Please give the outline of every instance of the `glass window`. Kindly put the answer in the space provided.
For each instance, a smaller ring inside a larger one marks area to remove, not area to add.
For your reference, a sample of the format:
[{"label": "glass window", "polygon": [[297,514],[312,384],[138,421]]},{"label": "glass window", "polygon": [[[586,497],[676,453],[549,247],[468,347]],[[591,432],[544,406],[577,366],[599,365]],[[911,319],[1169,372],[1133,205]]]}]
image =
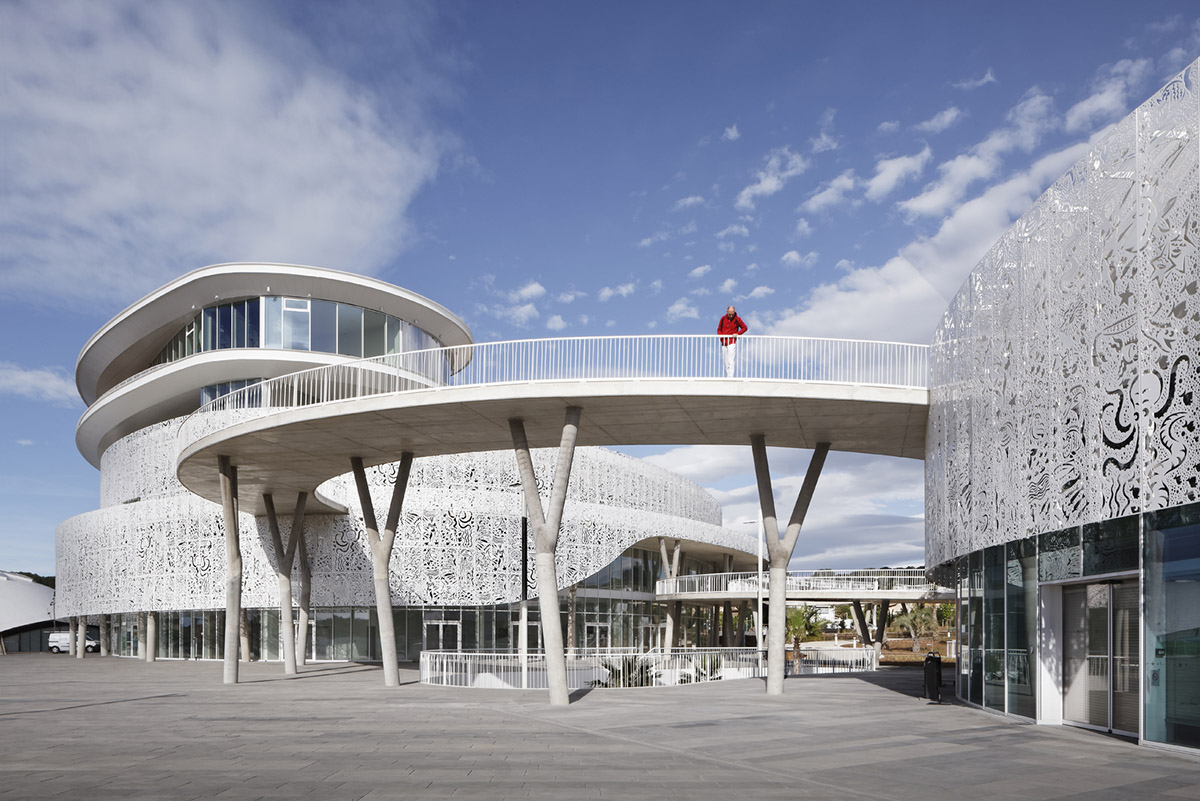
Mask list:
[{"label": "glass window", "polygon": [[383,313],[371,310],[365,310],[363,314],[363,357],[373,357],[383,355],[386,351],[386,317]]},{"label": "glass window", "polygon": [[278,349],[282,347],[282,299],[277,297],[268,297],[263,299],[263,303],[265,315],[264,335],[265,347]]},{"label": "glass window", "polygon": [[217,307],[217,349],[227,349],[231,347],[232,337],[232,310],[230,304],[223,304]]},{"label": "glass window", "polygon": [[202,338],[204,351],[208,351],[215,350],[217,346],[217,308],[214,307],[203,310],[203,327]]},{"label": "glass window", "polygon": [[1038,553],[1039,581],[1054,581],[1081,577],[1080,531],[1078,527],[1072,527],[1063,530],[1044,533],[1039,536]]},{"label": "glass window", "polygon": [[283,347],[287,349],[309,351],[309,315],[307,307],[307,301],[295,301],[290,299],[285,302],[283,313],[283,326],[282,337]]},{"label": "glass window", "polygon": [[350,660],[351,650],[352,616],[349,608],[336,608],[332,610],[333,620],[333,660]]},{"label": "glass window", "polygon": [[1083,575],[1097,575],[1134,570],[1138,568],[1139,533],[1138,529],[1140,516],[1134,515],[1082,526],[1082,547]]},{"label": "glass window", "polygon": [[333,615],[331,610],[327,609],[314,610],[313,616],[315,620],[314,635],[314,646],[315,658],[319,660],[330,660],[334,658],[333,635]]},{"label": "glass window", "polygon": [[402,321],[395,317],[388,315],[386,323],[387,353],[399,353],[403,351],[402,328]]},{"label": "glass window", "polygon": [[359,307],[342,304],[338,304],[338,354],[355,357],[362,357],[362,324],[363,310]]},{"label": "glass window", "polygon": [[1035,678],[1036,674],[1035,648],[1037,624],[1037,606],[1036,599],[1037,585],[1036,542],[1034,538],[1008,543],[1006,549],[1006,636],[1008,713],[1036,718]]},{"label": "glass window", "polygon": [[246,301],[240,301],[232,304],[233,334],[233,347],[238,348],[242,348],[246,347]]},{"label": "glass window", "polygon": [[1200,748],[1200,503],[1146,514],[1144,553],[1144,711],[1143,736],[1149,741]]},{"label": "glass window", "polygon": [[261,300],[256,298],[246,301],[246,347],[252,348],[256,348],[260,346],[260,312]]},{"label": "glass window", "polygon": [[310,321],[310,343],[312,351],[327,353],[337,353],[337,304],[327,301],[313,300],[311,304]]},{"label": "glass window", "polygon": [[359,607],[353,610],[353,628],[350,659],[362,660],[370,658],[371,629],[368,609]]}]

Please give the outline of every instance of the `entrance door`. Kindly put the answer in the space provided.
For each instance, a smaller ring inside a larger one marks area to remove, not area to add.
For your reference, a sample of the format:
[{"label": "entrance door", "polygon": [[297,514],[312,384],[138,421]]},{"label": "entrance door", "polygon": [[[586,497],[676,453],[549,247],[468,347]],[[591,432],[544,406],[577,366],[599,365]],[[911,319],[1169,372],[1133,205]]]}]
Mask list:
[{"label": "entrance door", "polygon": [[1139,653],[1138,584],[1136,580],[1068,586],[1063,591],[1064,640],[1063,655],[1063,718],[1065,722],[1101,730],[1136,736],[1139,728]]},{"label": "entrance door", "polygon": [[456,651],[460,650],[459,621],[427,620],[424,624],[423,650],[445,650]]},{"label": "entrance door", "polygon": [[594,623],[585,623],[585,647],[604,649],[609,648],[610,644],[609,633],[610,629],[608,624]]}]

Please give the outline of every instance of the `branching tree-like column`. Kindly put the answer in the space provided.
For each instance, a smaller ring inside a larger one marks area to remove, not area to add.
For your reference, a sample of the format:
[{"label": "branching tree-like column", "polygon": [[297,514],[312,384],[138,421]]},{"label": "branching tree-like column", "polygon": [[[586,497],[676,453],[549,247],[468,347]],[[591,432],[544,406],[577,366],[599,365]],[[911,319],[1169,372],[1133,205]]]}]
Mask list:
[{"label": "branching tree-like column", "polygon": [[[240,638],[242,575],[242,559],[240,551],[239,521],[238,514],[239,506],[237,482],[237,467],[233,466],[229,456],[219,455],[218,460],[225,534],[227,565],[226,600],[223,665],[223,683],[228,684],[237,684],[239,675],[239,648]],[[153,661],[154,643],[148,646],[150,661]]]},{"label": "branching tree-like column", "polygon": [[801,489],[783,537],[779,534],[764,435],[752,435],[751,441],[765,536],[769,554],[769,605],[767,694],[783,694],[785,666],[786,606],[786,586],[787,568],[814,492],[821,470],[830,447],[830,443],[818,443],[814,451]]},{"label": "branching tree-like column", "polygon": [[361,457],[350,457],[371,553],[381,653],[384,671],[385,686],[398,686],[399,680],[394,621],[391,602],[389,563],[399,522],[413,459],[413,452],[402,452],[386,522],[382,534],[379,529]]},{"label": "branching tree-like column", "polygon": [[280,626],[283,635],[285,675],[293,675],[297,674],[296,641],[292,615],[292,605],[291,574],[298,542],[301,536],[307,493],[299,492],[292,520],[291,532],[286,548],[282,540],[272,496],[264,492],[263,499],[276,560],[276,570],[279,589]]},{"label": "branching tree-like column", "polygon": [[[664,649],[670,649],[677,646],[679,634],[682,602],[677,601],[668,601],[666,609],[667,614],[666,627],[664,634]],[[659,538],[660,552],[667,580],[678,577],[682,555],[680,540],[673,540],[672,552],[669,557],[665,538]]]},{"label": "branching tree-like column", "polygon": [[582,409],[578,407],[567,407],[548,509],[544,512],[537,486],[523,420],[510,418],[509,423],[528,516],[533,527],[535,539],[535,565],[537,580],[540,621],[547,671],[550,701],[551,705],[567,705],[569,700],[555,561],[556,551]]},{"label": "branching tree-like column", "polygon": [[297,648],[297,666],[305,666],[308,650],[308,637],[311,602],[311,573],[306,544],[306,537],[302,527],[298,532],[299,590],[297,624],[298,631]]}]

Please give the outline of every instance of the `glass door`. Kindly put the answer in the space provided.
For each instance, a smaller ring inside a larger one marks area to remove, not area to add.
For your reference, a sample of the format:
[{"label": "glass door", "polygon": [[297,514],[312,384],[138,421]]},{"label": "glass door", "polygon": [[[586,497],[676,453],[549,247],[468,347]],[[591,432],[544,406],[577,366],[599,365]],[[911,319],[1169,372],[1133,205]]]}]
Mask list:
[{"label": "glass door", "polygon": [[423,650],[445,650],[456,651],[460,650],[459,621],[433,620],[426,620],[424,625]]},{"label": "glass door", "polygon": [[1063,720],[1072,724],[1134,736],[1138,733],[1139,705],[1139,652],[1138,583],[1135,579],[1111,583],[1098,583],[1065,587],[1063,593]]},{"label": "glass door", "polygon": [[592,648],[607,649],[610,645],[610,640],[609,635],[610,631],[609,624],[595,623],[585,623],[585,647]]}]

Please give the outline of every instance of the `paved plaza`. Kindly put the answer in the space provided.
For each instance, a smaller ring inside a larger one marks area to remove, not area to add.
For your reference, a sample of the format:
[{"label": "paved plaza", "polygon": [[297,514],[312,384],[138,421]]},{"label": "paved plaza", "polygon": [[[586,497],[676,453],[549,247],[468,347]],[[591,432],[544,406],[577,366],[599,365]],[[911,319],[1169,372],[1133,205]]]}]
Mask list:
[{"label": "paved plaza", "polygon": [[893,667],[871,675],[789,678],[784,697],[768,698],[760,680],[641,690],[600,690],[575,694],[568,708],[550,708],[543,692],[457,690],[417,685],[412,667],[402,673],[403,687],[385,689],[377,666],[311,665],[289,680],[278,663],[242,665],[243,684],[223,687],[220,662],[143,662],[127,659],[32,654],[0,657],[0,799],[318,799],[329,800],[437,798],[654,799],[1084,799],[1200,799],[1200,761],[1071,728],[1038,727],[954,704],[933,705],[919,698],[920,671]]}]

